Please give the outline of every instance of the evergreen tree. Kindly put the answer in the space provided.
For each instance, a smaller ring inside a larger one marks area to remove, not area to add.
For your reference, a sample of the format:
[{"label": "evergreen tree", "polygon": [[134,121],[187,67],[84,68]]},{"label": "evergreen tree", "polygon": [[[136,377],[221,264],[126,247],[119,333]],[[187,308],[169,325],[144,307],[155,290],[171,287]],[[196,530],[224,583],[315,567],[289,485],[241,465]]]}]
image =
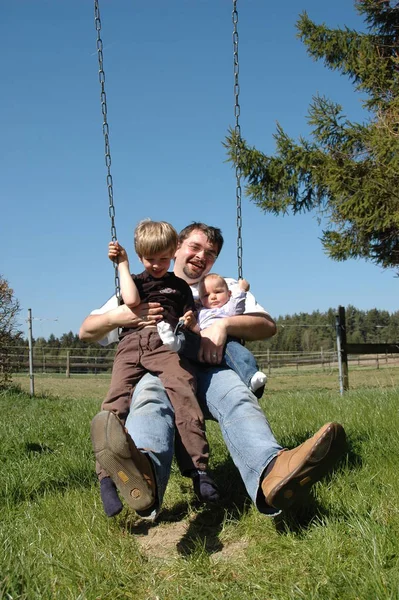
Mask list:
[{"label": "evergreen tree", "polygon": [[249,146],[232,131],[225,143],[232,161],[236,154],[236,146],[240,147],[240,164],[243,175],[248,179],[247,194],[263,211],[278,214],[315,210],[322,218],[326,226],[321,239],[327,254],[334,259],[363,258],[385,268],[399,268],[399,2],[390,0],[356,0],[355,7],[364,18],[367,28],[366,33],[347,29],[330,29],[325,24],[315,25],[304,12],[297,21],[298,36],[306,46],[309,55],[316,60],[323,59],[326,66],[349,77],[356,90],[362,94],[363,105],[368,114],[365,123],[351,122],[346,118],[341,106],[324,97],[315,96],[309,110],[308,121],[311,127],[311,139],[300,138],[297,143],[287,135],[279,124],[275,135],[276,156],[268,156]]}]

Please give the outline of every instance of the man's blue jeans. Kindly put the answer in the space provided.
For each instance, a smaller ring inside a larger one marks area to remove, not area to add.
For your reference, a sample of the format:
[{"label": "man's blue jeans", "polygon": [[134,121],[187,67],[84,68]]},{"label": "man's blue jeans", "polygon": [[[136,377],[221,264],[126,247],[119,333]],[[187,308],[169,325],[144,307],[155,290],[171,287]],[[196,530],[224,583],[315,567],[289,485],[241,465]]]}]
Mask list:
[{"label": "man's blue jeans", "polygon": [[[228,336],[224,350],[222,366],[226,366],[236,372],[244,383],[249,387],[253,375],[259,370],[254,355],[244,346],[240,342],[237,338]],[[180,353],[196,363],[201,344],[201,335],[192,332],[184,327],[179,327],[180,322],[174,332],[179,339],[181,343],[181,348]]]},{"label": "man's blue jeans", "polygon": [[[218,421],[225,443],[246,487],[248,494],[261,512],[272,515],[279,512],[267,506],[260,491],[260,484],[263,472],[269,463],[281,449],[274,436],[257,400],[235,372],[229,369],[217,367],[199,367],[197,374],[197,397],[205,417]],[[151,374],[146,374],[139,383],[134,392],[126,427],[137,447],[147,452],[153,463],[158,492],[158,505],[154,511],[154,516],[161,506],[165,490],[168,482],[174,450],[174,416],[173,409],[160,380]]]}]

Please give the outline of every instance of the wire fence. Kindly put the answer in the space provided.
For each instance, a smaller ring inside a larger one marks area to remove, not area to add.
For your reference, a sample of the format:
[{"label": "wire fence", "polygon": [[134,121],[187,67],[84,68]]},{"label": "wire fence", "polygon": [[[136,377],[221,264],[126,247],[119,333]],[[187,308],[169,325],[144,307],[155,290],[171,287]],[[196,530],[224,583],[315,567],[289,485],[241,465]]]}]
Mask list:
[{"label": "wire fence", "polygon": [[[63,374],[67,377],[79,374],[88,374],[95,375],[111,373],[115,350],[95,349],[91,347],[86,349],[82,348],[63,348],[59,349],[41,348],[33,348],[33,373]],[[310,369],[330,370],[338,368],[338,358],[336,349],[326,350],[322,349],[317,352],[292,352],[278,351],[254,352],[260,370],[270,374],[274,371],[281,369],[292,369],[296,371]],[[14,373],[29,373],[29,347],[6,347],[0,353],[0,364],[7,358],[7,362]],[[399,365],[399,355],[385,353],[385,354],[350,356],[348,361],[352,365],[364,366],[371,365],[378,367],[382,364]]]}]

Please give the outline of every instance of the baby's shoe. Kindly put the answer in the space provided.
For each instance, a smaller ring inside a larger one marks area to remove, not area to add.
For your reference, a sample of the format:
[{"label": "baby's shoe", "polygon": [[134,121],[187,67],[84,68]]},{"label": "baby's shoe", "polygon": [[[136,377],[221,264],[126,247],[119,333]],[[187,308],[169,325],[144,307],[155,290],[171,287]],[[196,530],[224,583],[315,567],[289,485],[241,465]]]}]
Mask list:
[{"label": "baby's shoe", "polygon": [[250,384],[250,389],[258,399],[262,397],[267,379],[267,378],[266,374],[260,371],[257,371],[253,376],[251,379]]}]

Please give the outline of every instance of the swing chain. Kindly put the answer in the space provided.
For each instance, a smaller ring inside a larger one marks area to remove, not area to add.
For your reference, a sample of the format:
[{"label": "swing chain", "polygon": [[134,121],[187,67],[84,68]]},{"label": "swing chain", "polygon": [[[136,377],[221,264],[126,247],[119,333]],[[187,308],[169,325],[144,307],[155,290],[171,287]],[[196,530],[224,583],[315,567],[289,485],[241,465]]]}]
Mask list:
[{"label": "swing chain", "polygon": [[[109,215],[111,222],[111,239],[114,243],[117,239],[115,220],[115,209],[113,199],[113,179],[111,173],[111,155],[109,139],[109,127],[107,119],[107,102],[105,88],[105,73],[103,67],[103,43],[101,37],[101,20],[98,0],[94,0],[95,27],[97,32],[97,40],[96,44],[99,68],[99,80],[101,88],[101,92],[100,96],[103,119],[103,123],[102,127],[105,147],[105,162],[107,169],[107,175],[106,180],[108,192],[109,204]],[[119,304],[121,299],[120,286],[120,282],[117,263],[114,261],[114,266],[115,274],[114,278],[115,284],[115,293]]]},{"label": "swing chain", "polygon": [[242,261],[243,248],[242,243],[242,219],[241,196],[241,182],[242,170],[239,164],[240,156],[241,129],[239,122],[240,111],[239,96],[240,91],[239,80],[239,68],[238,45],[239,41],[238,30],[238,21],[237,0],[233,0],[233,4],[232,19],[234,27],[233,32],[233,51],[234,73],[234,88],[235,104],[234,108],[235,122],[234,133],[235,131],[235,164],[236,186],[237,225],[237,248],[238,270],[238,277],[240,280],[243,276]]}]

